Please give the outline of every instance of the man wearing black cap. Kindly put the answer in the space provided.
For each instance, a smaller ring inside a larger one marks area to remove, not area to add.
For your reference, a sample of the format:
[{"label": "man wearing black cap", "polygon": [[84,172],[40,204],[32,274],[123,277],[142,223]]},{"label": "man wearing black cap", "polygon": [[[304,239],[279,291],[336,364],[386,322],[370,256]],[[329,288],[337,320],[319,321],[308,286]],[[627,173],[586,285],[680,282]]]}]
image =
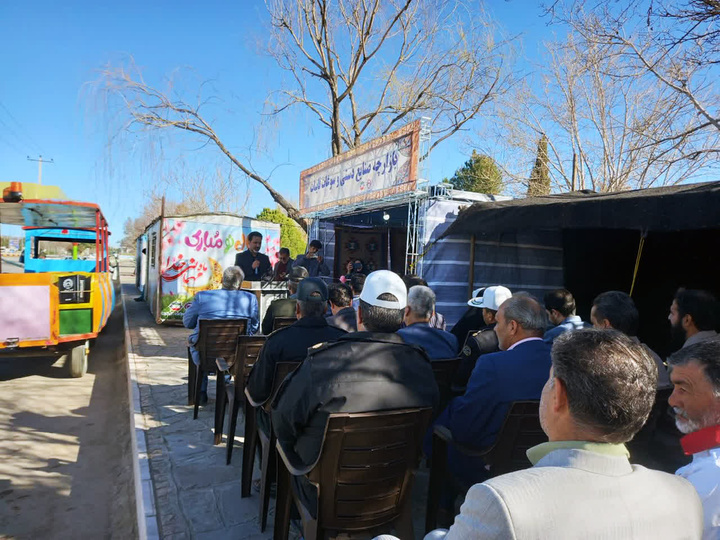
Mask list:
[{"label": "man wearing black cap", "polygon": [[[254,402],[262,404],[271,397],[275,367],[278,362],[301,362],[305,359],[309,348],[317,344],[335,340],[346,334],[344,330],[328,325],[325,315],[328,298],[328,287],[320,278],[308,278],[301,281],[297,287],[296,312],[297,322],[274,332],[265,343],[252,370],[248,382],[247,389]],[[267,419],[258,417],[262,428],[268,428]]]},{"label": "man wearing black cap", "polygon": [[[400,276],[387,270],[379,270],[368,275],[360,299],[358,314],[358,331],[341,336],[337,341],[312,347],[300,367],[288,377],[273,402],[272,417],[273,429],[286,454],[306,465],[313,464],[320,454],[328,415],[337,412],[367,412],[417,407],[437,406],[439,395],[429,358],[421,347],[405,343],[396,332],[401,326],[407,301],[407,290]],[[317,512],[317,494],[315,488],[302,477],[292,477],[304,506],[315,516]]]},{"label": "man wearing black cap", "polygon": [[266,312],[262,322],[261,330],[264,335],[269,335],[273,330],[275,318],[281,317],[286,318],[295,317],[296,309],[296,295],[299,283],[303,280],[308,277],[308,272],[304,267],[296,266],[291,269],[288,284],[289,297],[276,300],[271,303]]},{"label": "man wearing black cap", "polygon": [[310,243],[306,254],[298,257],[293,265],[298,266],[302,266],[306,268],[310,277],[325,276],[330,276],[330,271],[323,258],[319,253],[323,249],[323,244],[318,240],[312,240]]},{"label": "man wearing black cap", "polygon": [[247,250],[237,254],[235,260],[235,266],[242,268],[246,281],[260,281],[263,276],[272,272],[272,266],[268,256],[260,252],[262,241],[262,233],[255,231],[251,231],[247,237]]}]

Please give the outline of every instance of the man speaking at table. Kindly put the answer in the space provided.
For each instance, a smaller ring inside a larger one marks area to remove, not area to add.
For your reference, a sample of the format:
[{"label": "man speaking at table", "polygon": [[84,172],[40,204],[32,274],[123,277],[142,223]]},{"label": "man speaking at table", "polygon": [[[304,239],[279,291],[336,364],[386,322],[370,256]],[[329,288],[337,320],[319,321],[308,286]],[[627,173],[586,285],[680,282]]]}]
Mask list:
[{"label": "man speaking at table", "polygon": [[272,271],[272,266],[267,255],[260,253],[260,249],[262,242],[262,234],[256,231],[252,231],[247,237],[247,249],[236,255],[235,262],[235,266],[242,268],[246,281],[260,281],[262,277]]}]

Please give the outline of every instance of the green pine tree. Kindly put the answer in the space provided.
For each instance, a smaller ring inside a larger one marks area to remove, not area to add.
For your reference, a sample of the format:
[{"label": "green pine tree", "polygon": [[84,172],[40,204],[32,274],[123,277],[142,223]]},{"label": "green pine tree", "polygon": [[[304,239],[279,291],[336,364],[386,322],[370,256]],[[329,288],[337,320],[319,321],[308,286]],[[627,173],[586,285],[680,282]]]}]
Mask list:
[{"label": "green pine tree", "polygon": [[535,163],[530,176],[527,193],[527,197],[550,195],[550,185],[548,149],[548,139],[544,133],[538,142],[537,155]]},{"label": "green pine tree", "polygon": [[295,258],[300,254],[305,253],[306,241],[306,235],[296,222],[279,209],[273,209],[265,208],[257,215],[257,219],[274,223],[279,224],[281,228],[281,247],[287,247],[290,251],[291,258]]},{"label": "green pine tree", "polygon": [[471,157],[463,166],[456,170],[454,176],[447,181],[456,189],[492,195],[499,195],[503,190],[502,173],[492,157],[486,155],[480,154],[473,150]]}]

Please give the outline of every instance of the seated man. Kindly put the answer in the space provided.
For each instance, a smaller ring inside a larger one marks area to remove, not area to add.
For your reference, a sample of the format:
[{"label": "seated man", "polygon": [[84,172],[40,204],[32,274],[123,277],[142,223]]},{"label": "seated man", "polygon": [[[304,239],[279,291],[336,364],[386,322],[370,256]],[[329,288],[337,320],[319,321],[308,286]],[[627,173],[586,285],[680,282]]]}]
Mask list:
[{"label": "seated man", "polygon": [[[448,427],[456,441],[462,444],[477,448],[487,447],[493,444],[503,424],[507,411],[513,401],[539,399],[550,365],[550,345],[544,342],[542,337],[547,324],[547,317],[544,309],[534,298],[524,294],[516,294],[501,304],[497,313],[497,324],[495,328],[501,351],[480,356],[463,395],[452,399],[447,407],[437,419],[436,423]],[[483,462],[477,459],[464,456],[450,447],[448,454],[450,471],[457,476],[461,476],[472,481],[479,481],[487,477]],[[430,455],[430,431],[426,439],[425,454]]]},{"label": "seated man", "polygon": [[[183,315],[183,323],[185,327],[195,329],[188,339],[193,362],[198,365],[200,361],[198,352],[194,347],[198,340],[199,328],[199,321],[203,319],[235,319],[244,318],[248,319],[247,334],[252,335],[258,331],[259,323],[258,304],[256,296],[249,292],[239,290],[244,278],[242,270],[236,266],[231,266],[224,270],[222,278],[222,289],[201,291],[195,295],[192,302]],[[208,377],[204,373],[199,400],[202,405],[208,402],[207,389]]]},{"label": "seated man", "polygon": [[484,293],[485,287],[481,287],[474,290],[471,298],[467,301],[468,307],[460,318],[450,331],[455,335],[459,343],[464,343],[469,333],[478,331],[486,326],[483,319],[483,312],[482,308],[475,307],[474,303],[477,299],[481,299]]},{"label": "seated man", "polygon": [[570,292],[565,289],[558,289],[548,293],[543,297],[549,320],[554,326],[545,332],[544,339],[547,343],[552,343],[556,337],[565,332],[589,327],[590,325],[582,321],[580,317],[576,315],[576,305],[575,300]]},{"label": "seated man", "polygon": [[273,269],[273,281],[286,281],[289,277],[290,272],[293,266],[294,261],[290,256],[289,248],[281,247],[278,253],[278,260]]},{"label": "seated man", "polygon": [[[308,354],[308,349],[317,344],[336,340],[346,333],[345,331],[328,325],[325,316],[328,294],[328,288],[320,278],[308,278],[299,282],[297,290],[296,313],[298,321],[290,326],[279,329],[270,335],[262,349],[248,379],[247,389],[253,401],[262,404],[271,398],[275,367],[278,362],[302,362]],[[258,416],[258,425],[267,432],[270,425],[262,414]]]},{"label": "seated man", "polygon": [[[402,322],[407,294],[405,286],[400,277],[385,269],[369,274],[362,293],[358,313],[358,332],[346,334],[334,342],[312,348],[302,365],[288,378],[273,402],[272,421],[279,442],[287,454],[307,465],[314,463],[319,456],[328,415],[337,412],[366,412],[416,407],[433,407],[439,400],[438,390],[429,360],[423,349],[404,343],[396,333]],[[292,477],[304,505],[317,516],[317,494],[314,487],[302,477]]]},{"label": "seated man", "polygon": [[[413,287],[419,285],[428,287],[427,281],[415,274],[407,274],[402,278],[408,291]],[[432,328],[436,328],[442,330],[446,330],[446,326],[445,317],[441,314],[434,311],[432,316],[429,321],[429,326]]]},{"label": "seated man", "polygon": [[550,441],[531,448],[526,452],[534,467],[489,479],[471,488],[445,540],[469,540],[511,538],[554,538],[559,539],[610,538],[699,538],[702,533],[702,506],[689,482],[669,474],[630,464],[624,443],[630,440],[648,418],[655,397],[656,365],[642,347],[617,331],[588,329],[565,333],[556,340],[552,352],[552,370],[542,392],[540,407],[540,422]]},{"label": "seated man", "polygon": [[263,317],[261,330],[263,335],[268,335],[272,333],[274,325],[275,318],[281,317],[286,318],[295,317],[296,309],[296,295],[299,283],[303,280],[308,277],[308,272],[304,267],[298,266],[294,266],[290,272],[290,276],[287,283],[288,287],[289,297],[276,300],[272,302],[266,311],[265,316]]},{"label": "seated man", "polygon": [[323,244],[318,240],[312,240],[310,243],[306,254],[298,256],[293,265],[306,267],[309,277],[330,276],[330,269],[324,262],[323,256],[318,254],[323,249]]},{"label": "seated man", "polygon": [[698,492],[704,508],[704,539],[715,539],[720,537],[720,340],[705,340],[681,349],[669,357],[670,375],[674,389],[669,401],[675,412],[677,428],[686,435],[680,440],[686,455],[692,455],[692,462],[678,470],[677,474],[690,481]]},{"label": "seated man", "polygon": [[453,380],[453,388],[465,389],[478,358],[482,355],[500,351],[498,339],[494,329],[497,322],[496,315],[500,305],[507,299],[512,297],[510,290],[502,286],[492,286],[485,289],[480,297],[473,298],[468,303],[472,306],[480,309],[485,327],[468,336],[459,355],[461,361]]},{"label": "seated man", "polygon": [[[590,318],[592,325],[596,328],[605,329],[610,328],[620,331],[637,343],[641,343],[636,336],[639,324],[639,313],[632,298],[626,293],[619,291],[606,291],[597,296],[593,301]],[[642,344],[656,363],[658,370],[658,389],[670,389],[671,385],[667,370],[661,358],[646,345]]]},{"label": "seated man", "polygon": [[718,307],[715,297],[707,291],[680,288],[676,293],[671,306],[668,318],[671,324],[672,342],[676,347],[687,346],[710,339],[717,339],[719,334],[715,331]]},{"label": "seated man", "polygon": [[416,285],[409,289],[404,318],[405,327],[398,330],[398,334],[402,337],[405,342],[421,346],[432,360],[455,358],[458,352],[458,343],[456,338],[453,334],[430,326],[429,322],[435,311],[435,302],[436,298],[434,293],[428,286]]},{"label": "seated man", "polygon": [[332,314],[327,320],[328,324],[344,330],[347,332],[353,332],[357,331],[357,316],[356,312],[352,307],[352,291],[349,285],[341,283],[334,283],[329,286],[329,301]]},{"label": "seated man", "polygon": [[366,274],[356,273],[352,275],[350,280],[350,284],[353,296],[352,305],[353,309],[357,311],[359,304],[359,299],[363,289],[366,278]]}]

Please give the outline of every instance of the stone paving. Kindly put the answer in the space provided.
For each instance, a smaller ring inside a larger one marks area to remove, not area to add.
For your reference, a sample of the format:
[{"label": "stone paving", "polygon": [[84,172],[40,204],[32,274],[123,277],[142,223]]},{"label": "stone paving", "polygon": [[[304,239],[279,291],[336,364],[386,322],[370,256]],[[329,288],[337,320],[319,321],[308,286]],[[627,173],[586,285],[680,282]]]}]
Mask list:
[{"label": "stone paving", "polygon": [[[259,495],[253,491],[252,496],[245,499],[240,498],[243,423],[242,412],[239,418],[232,465],[225,465],[225,439],[219,446],[213,446],[214,379],[211,375],[208,390],[210,404],[200,408],[198,420],[192,420],[192,407],[187,405],[187,337],[190,331],[181,327],[156,325],[145,302],[133,302],[138,290],[126,282],[123,290],[141,405],[146,428],[147,449],[154,498],[152,510],[156,513],[159,537],[170,539],[271,539],[274,508],[272,499],[266,533],[260,533],[258,515]],[[416,538],[422,538],[426,474],[420,474],[414,492]]]}]

